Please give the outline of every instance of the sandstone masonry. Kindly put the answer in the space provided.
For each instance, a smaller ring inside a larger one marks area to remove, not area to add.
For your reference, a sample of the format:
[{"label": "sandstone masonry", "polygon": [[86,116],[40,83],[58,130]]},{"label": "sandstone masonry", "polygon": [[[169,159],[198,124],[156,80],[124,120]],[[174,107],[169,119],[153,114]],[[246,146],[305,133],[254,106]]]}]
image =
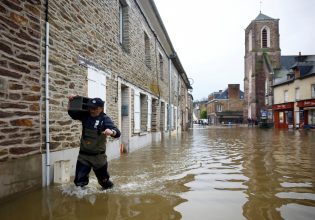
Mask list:
[{"label": "sandstone masonry", "polygon": [[[68,97],[71,93],[87,97],[98,92],[93,89],[105,89],[100,95],[106,102],[106,112],[120,128],[123,134],[119,141],[110,140],[108,144],[108,157],[119,156],[119,145],[125,153],[147,145],[169,133],[175,133],[188,128],[191,103],[192,99],[188,92],[191,88],[187,76],[173,47],[158,13],[153,0],[127,0],[115,1],[63,0],[49,1],[47,14],[45,0],[15,1],[2,0],[0,4],[0,102],[0,168],[10,169],[18,163],[32,163],[34,176],[35,181],[28,184],[15,186],[1,180],[11,175],[20,182],[27,181],[28,167],[23,168],[25,174],[17,177],[12,173],[0,174],[1,182],[0,198],[16,193],[45,182],[41,177],[45,175],[45,169],[38,170],[38,167],[45,167],[45,100],[45,59],[46,17],[49,23],[49,123],[51,166],[54,161],[64,159],[75,161],[77,154],[72,153],[78,149],[81,126],[79,122],[71,120],[67,113]],[[172,121],[172,130],[166,130]],[[42,161],[37,155],[43,155]],[[103,80],[96,80],[95,76]]]}]

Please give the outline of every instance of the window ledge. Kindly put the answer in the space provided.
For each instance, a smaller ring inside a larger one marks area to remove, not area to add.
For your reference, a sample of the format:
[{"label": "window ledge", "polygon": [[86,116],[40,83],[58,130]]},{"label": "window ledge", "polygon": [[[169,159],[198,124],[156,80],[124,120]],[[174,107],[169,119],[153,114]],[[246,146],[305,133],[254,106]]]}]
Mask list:
[{"label": "window ledge", "polygon": [[143,136],[148,134],[148,132],[139,132],[139,136]]}]

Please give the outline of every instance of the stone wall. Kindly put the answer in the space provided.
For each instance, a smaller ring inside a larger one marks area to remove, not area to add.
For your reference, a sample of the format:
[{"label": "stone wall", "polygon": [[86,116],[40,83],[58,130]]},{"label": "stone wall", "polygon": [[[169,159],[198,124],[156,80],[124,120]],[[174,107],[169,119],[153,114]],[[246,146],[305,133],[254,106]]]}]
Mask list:
[{"label": "stone wall", "polygon": [[[267,53],[273,68],[280,68],[280,57],[281,55],[279,39],[279,19],[273,19],[275,20],[252,21],[250,25],[246,28],[245,33],[245,66],[244,89],[244,97],[245,101],[244,112],[244,118],[247,118],[249,109],[251,109],[251,118],[259,118],[261,108],[262,110],[267,108],[265,101],[265,85],[266,79],[270,79],[268,68],[266,68],[266,63],[263,57],[263,53]],[[270,30],[270,48],[262,48],[261,43],[261,31],[264,26],[267,26]],[[252,51],[249,51],[249,34],[252,30]],[[270,98],[272,98],[272,94],[269,94]],[[269,83],[268,86],[272,86]]]},{"label": "stone wall", "polygon": [[[72,94],[87,95],[87,70],[85,66],[79,66],[78,57],[82,57],[106,71],[111,73],[111,77],[107,77],[106,100],[107,112],[116,124],[118,123],[118,116],[117,89],[117,82],[116,77],[119,76],[135,85],[153,93],[157,93],[163,89],[159,88],[167,88],[167,84],[162,81],[158,84],[155,76],[159,71],[155,69],[155,63],[157,59],[154,52],[156,49],[153,35],[141,14],[133,1],[130,1],[129,7],[134,10],[128,10],[128,38],[129,36],[128,45],[130,45],[128,50],[124,49],[119,43],[118,34],[119,30],[118,21],[118,2],[114,1],[107,2],[99,1],[67,1],[60,0],[51,3],[49,7],[50,12],[49,19],[51,29],[50,32],[51,51],[50,55],[51,85],[51,106],[55,111],[51,117],[52,139],[52,149],[57,150],[77,146],[77,142],[80,128],[76,122],[71,121],[67,114],[66,109],[67,95]],[[151,64],[152,68],[148,68],[145,64],[145,47],[143,35],[144,31],[143,26],[150,38]],[[71,128],[74,132],[68,133]],[[153,90],[158,86],[158,90]]]},{"label": "stone wall", "polygon": [[0,4],[0,51],[1,55],[0,60],[0,156],[0,161],[5,161],[11,158],[16,158],[39,153],[41,149],[42,139],[40,109],[41,111],[41,74],[40,70],[41,52],[40,46],[41,34],[41,5],[40,1],[30,1],[26,2],[3,0]]},{"label": "stone wall", "polygon": [[[113,120],[116,125],[120,124],[121,114],[121,100],[119,79],[123,79],[126,87],[130,88],[130,104],[129,113],[131,136],[138,136],[133,132],[134,118],[133,110],[134,94],[134,89],[138,88],[145,94],[169,102],[169,55],[156,36],[140,8],[137,1],[129,0],[124,7],[125,34],[121,45],[119,37],[119,1],[61,0],[49,1],[48,13],[49,29],[49,115],[50,149],[52,153],[72,148],[78,147],[81,131],[80,123],[71,119],[67,113],[68,95],[75,94],[83,96],[88,96],[88,68],[93,67],[106,74],[106,112]],[[0,5],[0,56],[0,161],[7,161],[11,158],[18,158],[36,154],[45,153],[45,30],[45,0],[31,0],[27,1],[17,0],[1,0]],[[161,113],[156,112],[153,119],[157,125]],[[178,93],[172,99],[177,106]],[[158,102],[154,102],[155,110],[159,111]],[[148,37],[148,41],[145,45],[144,32]],[[146,59],[150,59],[150,66],[146,65]],[[163,60],[163,65],[159,65],[161,56]],[[164,72],[164,78],[160,77],[160,72]],[[159,126],[155,126],[155,131],[159,131]]]}]

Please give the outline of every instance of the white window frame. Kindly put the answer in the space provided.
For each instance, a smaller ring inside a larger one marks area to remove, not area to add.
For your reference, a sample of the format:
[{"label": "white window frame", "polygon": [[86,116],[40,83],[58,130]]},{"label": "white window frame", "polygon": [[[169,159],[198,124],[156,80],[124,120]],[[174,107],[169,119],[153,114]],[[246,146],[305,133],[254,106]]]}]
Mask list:
[{"label": "white window frame", "polygon": [[284,90],[284,102],[288,102],[288,90]]},{"label": "white window frame", "polygon": [[299,100],[300,98],[300,88],[298,87],[296,88],[295,89],[295,100]]},{"label": "white window frame", "polygon": [[174,122],[175,126],[175,129],[177,129],[178,125],[178,113],[176,105],[174,108],[174,116],[175,124]]},{"label": "white window frame", "polygon": [[140,91],[136,90],[134,92],[134,133],[139,133],[141,130],[141,106],[140,95]]},{"label": "white window frame", "polygon": [[174,108],[173,104],[171,104],[170,115],[170,125],[172,131],[174,127]]},{"label": "white window frame", "polygon": [[[102,99],[106,104],[106,74],[102,71],[95,68],[91,66],[88,66],[88,72],[87,76],[88,82],[88,97],[91,98],[95,98],[97,97]],[[104,109],[106,109],[106,105],[104,105]]]},{"label": "white window frame", "polygon": [[248,79],[248,91],[249,97],[252,92],[252,69],[249,70]]},{"label": "white window frame", "polygon": [[311,87],[311,97],[314,98],[315,98],[315,84],[312,84]]},{"label": "white window frame", "polygon": [[147,124],[147,131],[151,131],[151,127],[152,111],[152,100],[151,96],[148,96],[147,102],[148,104],[148,109]]},{"label": "white window frame", "polygon": [[216,108],[217,106],[217,112],[222,112],[223,106],[222,108],[222,104],[217,104]]},{"label": "white window frame", "polygon": [[170,104],[165,103],[165,131],[169,130],[168,129],[168,105]]}]

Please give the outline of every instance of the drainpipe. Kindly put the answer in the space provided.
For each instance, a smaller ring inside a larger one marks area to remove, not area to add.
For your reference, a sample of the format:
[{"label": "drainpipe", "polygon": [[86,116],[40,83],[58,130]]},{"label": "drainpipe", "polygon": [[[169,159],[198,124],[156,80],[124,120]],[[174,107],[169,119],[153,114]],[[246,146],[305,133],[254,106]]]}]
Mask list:
[{"label": "drainpipe", "polygon": [[177,91],[177,110],[176,117],[176,121],[175,125],[176,123],[177,137],[179,133],[178,131],[179,125],[178,121],[179,115],[180,110],[179,112],[179,104],[180,88],[179,86],[180,82],[180,77],[178,73]]},{"label": "drainpipe", "polygon": [[50,149],[49,124],[49,32],[48,13],[48,0],[46,0],[45,20],[45,32],[46,30],[45,37],[45,98],[45,109],[46,113],[45,116],[46,142],[46,186],[50,186]]},{"label": "drainpipe", "polygon": [[171,65],[172,61],[170,56],[169,61],[169,98],[168,113],[168,128],[169,134],[171,137]]}]

